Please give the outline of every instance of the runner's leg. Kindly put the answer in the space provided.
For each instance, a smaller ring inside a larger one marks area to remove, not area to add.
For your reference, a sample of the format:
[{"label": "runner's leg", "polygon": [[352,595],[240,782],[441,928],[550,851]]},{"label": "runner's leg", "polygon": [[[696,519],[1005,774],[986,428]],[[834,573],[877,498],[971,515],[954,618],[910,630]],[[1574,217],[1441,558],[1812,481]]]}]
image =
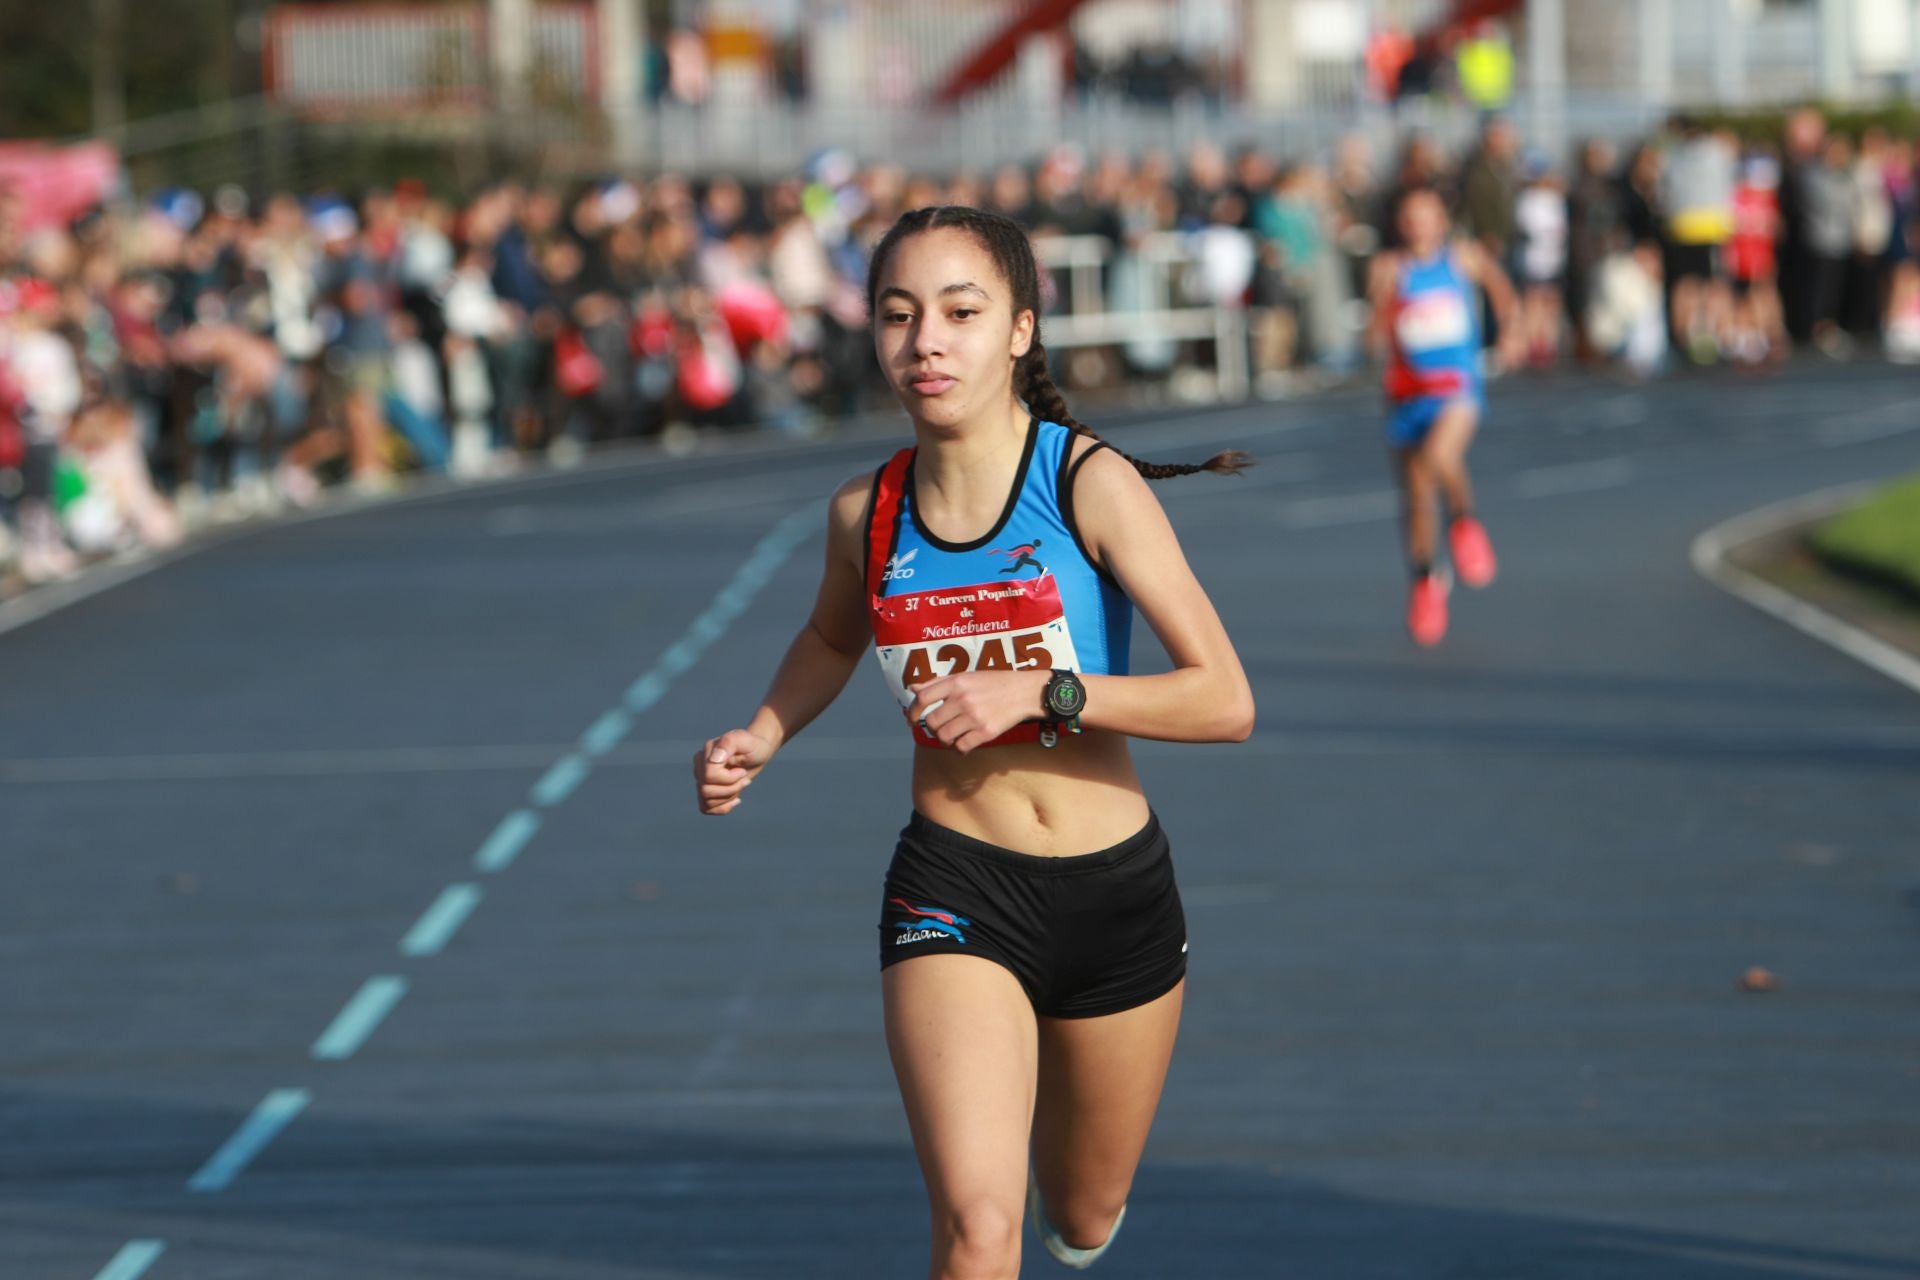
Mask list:
[{"label": "runner's leg", "polygon": [[1432,565],[1436,555],[1436,522],[1437,480],[1419,445],[1395,450],[1402,497],[1402,535],[1408,563],[1415,568]]},{"label": "runner's leg", "polygon": [[1446,503],[1450,518],[1473,515],[1474,505],[1471,481],[1466,464],[1466,454],[1477,430],[1480,410],[1472,400],[1456,400],[1443,408],[1419,450]]},{"label": "runner's leg", "polygon": [[1039,1018],[1039,1091],[1033,1126],[1032,1159],[1048,1219],[1069,1245],[1086,1250],[1104,1244],[1127,1199],[1163,1088],[1177,1032],[1185,981],[1162,997],[1122,1013],[1083,1019]]},{"label": "runner's leg", "polygon": [[1029,998],[1013,975],[995,962],[972,956],[935,954],[896,963],[882,972],[887,1040],[929,1197],[932,1233],[931,1280],[1015,1280],[1019,1272],[1029,1143],[1036,1087],[1037,1030]]}]

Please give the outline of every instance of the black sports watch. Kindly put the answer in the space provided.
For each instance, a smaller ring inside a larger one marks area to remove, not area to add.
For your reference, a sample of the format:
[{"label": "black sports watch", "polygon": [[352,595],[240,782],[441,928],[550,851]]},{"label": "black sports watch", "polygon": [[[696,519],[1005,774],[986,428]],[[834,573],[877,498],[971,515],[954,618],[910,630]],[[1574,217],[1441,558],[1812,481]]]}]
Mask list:
[{"label": "black sports watch", "polygon": [[1052,747],[1057,744],[1059,731],[1063,728],[1076,735],[1081,731],[1079,717],[1083,712],[1086,699],[1086,689],[1079,676],[1070,670],[1054,669],[1042,695],[1042,725],[1040,739],[1043,746]]}]

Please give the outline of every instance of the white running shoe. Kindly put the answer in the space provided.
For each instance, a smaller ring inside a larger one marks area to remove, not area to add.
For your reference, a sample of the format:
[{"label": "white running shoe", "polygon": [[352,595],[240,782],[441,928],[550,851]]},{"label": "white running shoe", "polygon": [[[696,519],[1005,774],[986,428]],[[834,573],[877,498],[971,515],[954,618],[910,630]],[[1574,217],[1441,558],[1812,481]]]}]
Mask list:
[{"label": "white running shoe", "polygon": [[1105,1241],[1095,1248],[1081,1249],[1067,1244],[1047,1218],[1037,1179],[1030,1174],[1028,1194],[1028,1208],[1035,1234],[1051,1256],[1069,1268],[1086,1269],[1099,1259],[1110,1247],[1124,1220],[1126,1209],[1124,1205],[1114,1221]]}]

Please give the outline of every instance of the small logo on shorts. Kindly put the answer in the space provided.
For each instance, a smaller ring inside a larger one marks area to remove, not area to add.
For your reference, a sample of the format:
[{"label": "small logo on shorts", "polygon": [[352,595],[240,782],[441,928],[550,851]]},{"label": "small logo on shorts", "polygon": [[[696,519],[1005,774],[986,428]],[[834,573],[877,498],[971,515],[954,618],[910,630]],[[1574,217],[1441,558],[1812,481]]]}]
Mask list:
[{"label": "small logo on shorts", "polygon": [[948,911],[937,908],[912,906],[903,899],[889,897],[888,902],[906,912],[912,919],[895,922],[894,927],[901,932],[896,935],[895,946],[941,938],[949,938],[965,946],[966,940],[963,929],[970,926],[970,920]]}]

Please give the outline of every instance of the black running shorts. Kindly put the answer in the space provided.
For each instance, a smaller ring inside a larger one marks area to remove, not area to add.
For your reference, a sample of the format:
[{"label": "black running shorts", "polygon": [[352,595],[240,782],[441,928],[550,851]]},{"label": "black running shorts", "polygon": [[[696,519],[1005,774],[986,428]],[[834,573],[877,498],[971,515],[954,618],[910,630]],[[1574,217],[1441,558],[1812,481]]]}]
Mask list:
[{"label": "black running shorts", "polygon": [[901,835],[886,877],[880,927],[881,968],[928,953],[977,955],[1002,965],[1018,979],[1039,1015],[1074,1019],[1112,1014],[1150,1002],[1172,989],[1186,973],[1186,930],[1167,839],[1155,817],[1130,838],[1107,849],[1083,855],[1050,858],[1014,852],[948,829],[915,812]]}]

